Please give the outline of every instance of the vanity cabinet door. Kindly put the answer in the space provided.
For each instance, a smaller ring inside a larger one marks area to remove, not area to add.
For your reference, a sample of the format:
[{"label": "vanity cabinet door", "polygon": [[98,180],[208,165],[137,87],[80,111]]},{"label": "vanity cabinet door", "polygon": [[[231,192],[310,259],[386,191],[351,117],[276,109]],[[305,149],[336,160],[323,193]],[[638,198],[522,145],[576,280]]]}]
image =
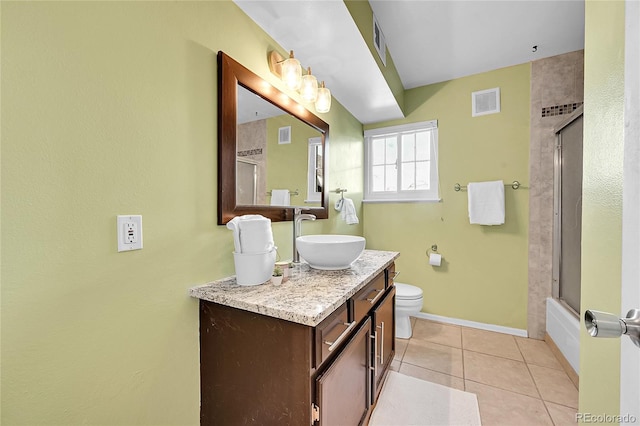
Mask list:
[{"label": "vanity cabinet door", "polygon": [[372,332],[375,337],[374,341],[373,374],[373,382],[372,403],[376,400],[381,388],[382,381],[395,353],[395,287],[392,287],[388,292],[380,303],[372,312]]},{"label": "vanity cabinet door", "polygon": [[368,317],[361,325],[351,339],[325,372],[316,379],[316,404],[319,409],[319,424],[326,426],[342,425],[341,426],[359,425],[367,415],[370,405],[370,383],[371,377],[370,373],[371,347],[370,343],[371,321]]}]

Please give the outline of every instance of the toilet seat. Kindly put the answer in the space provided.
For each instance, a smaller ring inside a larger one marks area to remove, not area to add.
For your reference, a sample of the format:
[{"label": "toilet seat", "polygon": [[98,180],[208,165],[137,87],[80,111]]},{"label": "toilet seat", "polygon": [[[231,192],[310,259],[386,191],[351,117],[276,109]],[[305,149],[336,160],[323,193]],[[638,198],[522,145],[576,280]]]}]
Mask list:
[{"label": "toilet seat", "polygon": [[423,291],[418,287],[412,285],[401,283],[395,282],[396,290],[396,299],[405,300],[417,300],[423,298]]}]

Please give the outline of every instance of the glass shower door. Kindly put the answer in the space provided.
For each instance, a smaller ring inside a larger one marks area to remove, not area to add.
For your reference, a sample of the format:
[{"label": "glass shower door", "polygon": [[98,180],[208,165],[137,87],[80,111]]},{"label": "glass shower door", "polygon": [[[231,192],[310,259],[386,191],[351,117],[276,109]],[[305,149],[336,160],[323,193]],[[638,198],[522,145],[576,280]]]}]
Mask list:
[{"label": "glass shower door", "polygon": [[555,254],[554,265],[554,296],[558,298],[571,308],[577,315],[580,311],[581,263],[582,186],[583,136],[583,117],[581,113],[557,132],[557,137],[555,173],[555,227],[554,231],[555,239],[554,250]]}]

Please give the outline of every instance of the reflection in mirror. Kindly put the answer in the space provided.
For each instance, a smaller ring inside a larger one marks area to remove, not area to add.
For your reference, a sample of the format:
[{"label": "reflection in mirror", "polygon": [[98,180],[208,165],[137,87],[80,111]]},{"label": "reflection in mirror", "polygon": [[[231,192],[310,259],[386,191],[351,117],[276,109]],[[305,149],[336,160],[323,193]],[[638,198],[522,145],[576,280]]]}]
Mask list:
[{"label": "reflection in mirror", "polygon": [[[236,165],[236,199],[238,205],[261,205],[284,206],[298,205],[309,206],[320,206],[321,186],[319,192],[316,181],[321,181],[322,165],[322,133],[251,92],[238,84],[238,91]],[[315,156],[313,164],[305,160],[311,144],[313,140]],[[255,167],[246,167],[250,163]],[[313,184],[309,185],[309,178]]]},{"label": "reflection in mirror", "polygon": [[293,206],[301,206],[307,209],[319,219],[328,218],[328,194],[325,187],[327,152],[328,124],[252,72],[220,51],[218,57],[219,72],[218,169],[218,224],[225,224],[235,216],[247,214],[260,214],[274,221],[293,220]]}]

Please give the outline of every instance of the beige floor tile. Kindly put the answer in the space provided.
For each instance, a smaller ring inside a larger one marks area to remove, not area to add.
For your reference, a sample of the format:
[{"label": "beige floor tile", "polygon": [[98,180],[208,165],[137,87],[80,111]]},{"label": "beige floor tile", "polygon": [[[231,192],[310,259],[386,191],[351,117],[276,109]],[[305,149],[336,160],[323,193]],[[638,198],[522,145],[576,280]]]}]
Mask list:
[{"label": "beige floor tile", "polygon": [[462,327],[462,337],[463,349],[502,357],[520,361],[524,361],[513,336],[506,334],[470,328]]},{"label": "beige floor tile", "polygon": [[539,395],[537,390],[525,363],[517,361],[470,351],[464,350],[464,378],[470,380],[500,388],[506,390],[527,395],[538,398]]},{"label": "beige floor tile", "polygon": [[577,409],[578,405],[578,390],[563,370],[557,370],[530,364],[528,367],[543,400],[554,403]]},{"label": "beige floor tile", "polygon": [[408,345],[409,339],[396,339],[395,344],[396,345],[395,350],[394,360],[398,360],[401,361],[405,351]]},{"label": "beige floor tile", "polygon": [[550,417],[546,410],[543,402],[539,399],[499,389],[471,381],[465,380],[466,391],[477,394],[481,418],[481,422],[483,426],[501,425],[506,425],[510,426],[517,425],[538,426],[536,425],[553,425]]},{"label": "beige floor tile", "polygon": [[403,357],[403,364],[407,363],[439,372],[463,378],[462,350],[457,348],[411,339]]},{"label": "beige floor tile", "polygon": [[576,409],[571,408],[549,402],[545,402],[549,413],[555,425],[556,426],[561,426],[577,424],[576,417]]},{"label": "beige floor tile", "polygon": [[401,362],[397,360],[394,360],[391,362],[390,369],[391,370],[398,372],[400,371],[401,363]]},{"label": "beige floor tile", "polygon": [[461,378],[442,373],[405,363],[403,363],[397,372],[423,380],[439,384],[464,391],[464,380]]},{"label": "beige floor tile", "polygon": [[516,337],[515,340],[527,364],[533,364],[550,368],[562,370],[564,368],[553,354],[547,343],[545,341],[520,337]]},{"label": "beige floor tile", "polygon": [[412,340],[420,340],[454,347],[461,348],[461,326],[449,325],[422,319],[418,319],[413,328],[413,333]]}]

